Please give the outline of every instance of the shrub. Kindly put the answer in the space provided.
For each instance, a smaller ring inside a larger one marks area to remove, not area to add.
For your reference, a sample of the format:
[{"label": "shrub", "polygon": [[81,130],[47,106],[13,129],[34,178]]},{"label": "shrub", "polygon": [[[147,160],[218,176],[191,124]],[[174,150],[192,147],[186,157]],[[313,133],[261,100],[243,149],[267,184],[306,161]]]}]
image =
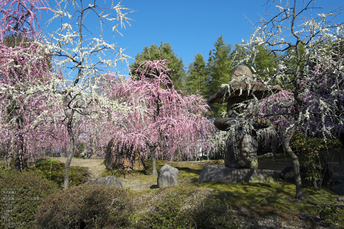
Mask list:
[{"label": "shrub", "polygon": [[46,199],[39,208],[36,217],[36,224],[38,228],[102,228],[106,226],[110,226],[114,228],[124,227],[129,225],[129,217],[133,210],[133,206],[130,198],[126,190],[108,186],[98,185],[91,186],[87,185],[83,185],[81,186],[73,187],[55,194]]},{"label": "shrub", "polygon": [[163,197],[153,210],[148,213],[136,226],[138,228],[169,228],[173,229],[180,228],[239,228],[233,216],[229,211],[230,209],[226,203],[218,199],[209,199],[196,201],[192,198],[190,199],[193,190],[184,190],[181,188],[175,192],[171,192]]},{"label": "shrub", "polygon": [[[63,187],[64,179],[64,163],[58,161],[52,160],[40,160],[38,161],[37,161],[34,168],[31,168],[27,170],[30,171],[37,171],[39,175],[58,184],[61,187]],[[90,175],[87,171],[87,167],[71,166],[70,169],[70,181],[69,187],[71,187],[79,185],[86,182],[90,176]]]},{"label": "shrub", "polygon": [[207,199],[200,203],[193,208],[193,212],[189,215],[192,215],[197,228],[239,228],[236,221],[229,211],[230,209],[227,204],[222,201],[218,199]]},{"label": "shrub", "polygon": [[335,223],[338,222],[339,218],[338,217],[338,206],[337,206],[333,203],[328,203],[326,204],[319,204],[317,205],[318,209],[318,214],[320,218],[325,220],[329,222]]},{"label": "shrub", "polygon": [[15,170],[9,170],[7,171],[0,171],[0,182],[1,186],[0,195],[0,211],[3,217],[0,221],[1,228],[33,228],[37,208],[45,198],[59,190],[56,184],[45,179],[32,172],[28,172],[22,173]]},{"label": "shrub", "polygon": [[186,212],[181,210],[183,203],[182,197],[179,195],[167,194],[155,208],[153,211],[149,212],[145,218],[137,225],[137,228],[169,228],[173,229],[178,228],[185,228],[188,226],[188,229],[192,224],[190,220],[190,216]]},{"label": "shrub", "polygon": [[341,146],[341,143],[336,139],[327,139],[326,142],[323,138],[307,137],[302,133],[298,133],[293,136],[292,141],[293,139],[292,145],[298,153],[304,153],[301,155],[305,163],[305,165],[307,170],[306,175],[306,179],[312,182],[316,190],[321,189],[322,181],[325,177],[326,172],[327,168],[327,161],[319,155],[320,150],[329,149],[335,149]]}]

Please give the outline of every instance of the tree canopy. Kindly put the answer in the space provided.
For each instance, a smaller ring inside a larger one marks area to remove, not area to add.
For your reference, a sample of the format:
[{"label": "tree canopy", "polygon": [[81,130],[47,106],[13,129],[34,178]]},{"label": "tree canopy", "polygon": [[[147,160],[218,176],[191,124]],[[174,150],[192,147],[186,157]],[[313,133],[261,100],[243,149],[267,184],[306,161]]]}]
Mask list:
[{"label": "tree canopy", "polygon": [[171,70],[169,73],[173,83],[176,89],[180,90],[184,89],[184,83],[183,81],[185,77],[185,72],[183,63],[182,58],[178,58],[174,52],[170,44],[161,42],[160,46],[153,44],[149,47],[145,46],[142,52],[137,54],[135,58],[135,62],[130,65],[131,74],[134,78],[136,69],[139,67],[141,62],[149,60],[153,61],[154,60],[168,60],[167,65]]},{"label": "tree canopy", "polygon": [[[144,114],[132,112],[120,117],[127,121],[116,128],[119,130],[112,132],[117,145],[133,149],[129,152],[133,154],[136,150],[150,157],[153,162],[153,174],[157,175],[155,164],[155,158],[157,157],[169,160],[173,160],[177,158],[193,159],[200,146],[204,149],[212,147],[212,143],[207,135],[211,135],[214,128],[212,123],[203,116],[208,110],[205,100],[196,95],[181,95],[175,88],[169,77],[169,72],[172,70],[168,68],[167,60],[143,61],[135,73],[135,80],[129,80],[116,83],[112,94],[112,99],[119,99],[131,103],[131,106],[143,106],[145,110]],[[136,97],[134,101],[127,100],[132,97]]]}]

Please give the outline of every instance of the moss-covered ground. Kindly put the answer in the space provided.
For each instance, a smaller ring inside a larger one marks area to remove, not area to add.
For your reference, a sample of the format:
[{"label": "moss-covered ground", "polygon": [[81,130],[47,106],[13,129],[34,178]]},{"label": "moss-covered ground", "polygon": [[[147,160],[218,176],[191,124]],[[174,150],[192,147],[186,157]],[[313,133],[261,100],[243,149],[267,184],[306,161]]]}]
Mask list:
[{"label": "moss-covered ground", "polygon": [[[145,160],[146,168],[142,170],[122,171],[103,171],[102,176],[114,175],[122,181],[126,180],[138,187],[144,183],[150,185],[145,188],[130,188],[136,209],[131,218],[132,222],[139,222],[155,209],[158,203],[167,196],[173,194],[183,205],[185,209],[196,203],[209,200],[216,200],[224,204],[230,209],[236,211],[246,209],[245,217],[249,216],[250,219],[271,216],[277,216],[283,220],[297,222],[300,220],[306,221],[307,227],[315,227],[319,221],[319,210],[325,206],[335,205],[337,213],[338,219],[335,220],[327,219],[328,222],[336,222],[337,224],[329,224],[335,227],[344,228],[344,205],[336,201],[337,195],[326,187],[321,188],[319,192],[310,186],[303,186],[303,191],[305,199],[296,201],[294,198],[296,192],[294,184],[283,181],[276,183],[240,183],[234,184],[210,182],[197,182],[202,169],[206,165],[224,165],[223,160],[198,161],[180,162],[157,161],[157,168],[160,169],[164,164],[168,164],[179,169],[179,187],[169,187],[160,189],[156,188],[157,177],[151,176],[151,161]],[[63,179],[63,163],[51,160],[38,162],[36,166],[30,170],[36,171],[39,175],[60,185]],[[273,162],[271,158],[260,158],[260,168],[269,169],[277,169],[281,170],[286,164],[290,165],[290,160],[281,156]],[[88,179],[89,175],[86,170],[73,167],[71,169],[72,185],[79,185],[83,183]],[[1,169],[4,163],[0,161]]]}]

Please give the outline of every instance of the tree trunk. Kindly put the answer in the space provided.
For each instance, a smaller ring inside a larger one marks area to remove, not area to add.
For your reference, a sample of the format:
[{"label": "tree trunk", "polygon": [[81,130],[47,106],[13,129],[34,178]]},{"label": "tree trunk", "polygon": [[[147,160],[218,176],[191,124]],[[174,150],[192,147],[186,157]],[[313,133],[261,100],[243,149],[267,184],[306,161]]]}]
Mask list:
[{"label": "tree trunk", "polygon": [[[65,164],[64,179],[64,188],[65,190],[68,189],[69,185],[69,176],[70,166],[72,159],[74,155],[74,145],[75,143],[74,136],[72,128],[72,118],[68,118],[67,129],[68,133],[70,137],[70,145],[69,150],[67,156],[67,160]],[[73,113],[72,114],[73,116]]]},{"label": "tree trunk", "polygon": [[302,184],[300,172],[300,164],[297,156],[293,151],[290,146],[290,141],[292,137],[295,132],[295,126],[287,130],[287,131],[285,136],[283,140],[283,147],[285,151],[286,152],[291,156],[292,160],[294,175],[296,187],[296,199],[304,199],[302,188]]},{"label": "tree trunk", "polygon": [[156,164],[155,153],[155,147],[153,147],[151,148],[151,152],[152,168],[152,176],[158,176]]}]

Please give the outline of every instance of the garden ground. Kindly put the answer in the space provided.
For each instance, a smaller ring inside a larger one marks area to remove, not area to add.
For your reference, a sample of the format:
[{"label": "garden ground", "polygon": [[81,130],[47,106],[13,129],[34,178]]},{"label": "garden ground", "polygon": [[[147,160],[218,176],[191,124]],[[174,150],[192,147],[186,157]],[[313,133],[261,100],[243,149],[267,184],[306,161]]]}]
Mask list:
[{"label": "garden ground", "polygon": [[[158,169],[162,166],[167,163],[179,169],[179,187],[170,187],[157,189],[157,176],[146,175],[151,168],[149,159],[146,162],[147,166],[146,170],[124,171],[106,171],[102,159],[85,159],[73,158],[71,166],[87,167],[89,175],[88,180],[101,176],[114,175],[120,179],[124,188],[131,190],[135,211],[131,218],[135,223],[145,218],[146,214],[150,212],[154,212],[158,204],[165,200],[167,196],[172,194],[179,201],[184,203],[183,209],[190,207],[194,203],[201,203],[204,201],[214,200],[219,201],[227,206],[228,210],[234,217],[239,226],[243,226],[247,223],[248,228],[340,228],[344,228],[344,202],[336,202],[337,195],[327,188],[323,188],[319,191],[314,190],[314,188],[309,186],[304,186],[304,192],[305,200],[299,201],[294,201],[295,191],[295,185],[282,181],[273,184],[261,183],[242,183],[234,184],[210,182],[198,182],[198,177],[204,165],[211,164],[223,165],[223,160],[211,160],[179,162],[156,161]],[[281,154],[275,159],[263,157],[259,157],[259,167],[266,169],[273,169],[280,171],[286,166],[291,165],[290,159]],[[338,205],[338,214],[339,218],[337,222],[329,224],[325,219],[321,219],[317,214],[320,208],[332,204]],[[337,176],[340,172],[344,172],[344,165],[339,165],[335,162],[330,162],[330,167]],[[62,157],[50,158],[64,163],[67,159]],[[260,200],[258,204],[255,203]]]},{"label": "garden ground", "polygon": [[[344,228],[344,217],[341,218],[342,224],[335,226],[335,224],[330,225],[316,215],[318,205],[332,203],[336,202],[337,195],[325,187],[320,191],[315,191],[311,186],[304,187],[305,200],[296,202],[292,199],[295,194],[295,185],[285,182],[281,182],[277,184],[250,184],[246,183],[232,184],[216,183],[212,182],[208,183],[201,183],[197,182],[200,173],[203,167],[208,164],[213,164],[224,165],[224,160],[204,160],[202,161],[192,161],[176,162],[158,161],[158,169],[166,163],[179,169],[179,180],[180,186],[184,188],[191,187],[198,187],[200,191],[194,194],[202,199],[211,196],[215,198],[223,198],[230,204],[231,212],[235,217],[240,225],[244,225],[251,208],[255,202],[266,196],[275,195],[285,198],[287,203],[275,197],[270,197],[260,202],[257,206],[253,208],[248,221],[248,225],[255,228],[267,228],[271,227],[292,228],[298,228],[298,222],[301,227],[307,228],[311,226],[318,225],[314,228]],[[113,174],[119,178],[124,188],[132,190],[137,194],[135,199],[138,204],[143,206],[142,212],[148,211],[148,206],[153,207],[154,204],[146,204],[149,202],[155,202],[159,192],[157,188],[157,177],[148,175],[135,171],[121,171],[105,172],[105,166],[102,159],[85,159],[73,158],[71,166],[76,166],[87,167],[91,175],[90,179]],[[259,157],[259,168],[266,169],[272,169],[279,172],[284,168],[291,165],[291,161],[288,156],[280,155],[274,161],[272,158],[264,157]],[[335,176],[344,175],[344,164],[339,164],[335,160],[330,160],[329,165]],[[288,208],[289,203],[295,215],[298,220],[293,220],[293,215]],[[63,157],[53,158],[64,163],[67,159]],[[344,203],[336,203],[343,209]],[[172,192],[179,188],[168,188]],[[344,210],[340,210],[343,216]],[[166,192],[165,188],[162,192]]]}]

